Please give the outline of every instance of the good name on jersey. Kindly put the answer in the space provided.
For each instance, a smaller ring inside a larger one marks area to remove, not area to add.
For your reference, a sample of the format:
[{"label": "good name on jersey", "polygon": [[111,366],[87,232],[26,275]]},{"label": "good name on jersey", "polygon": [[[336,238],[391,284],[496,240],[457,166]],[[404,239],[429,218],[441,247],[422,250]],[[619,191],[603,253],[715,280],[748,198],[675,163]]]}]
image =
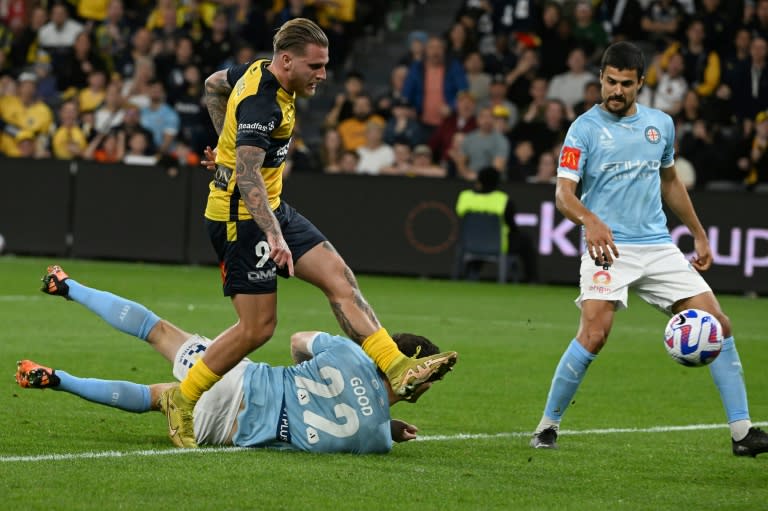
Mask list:
[{"label": "good name on jersey", "polygon": [[360,413],[364,416],[369,416],[373,415],[373,409],[370,405],[371,401],[367,395],[367,391],[362,379],[358,377],[352,377],[349,382],[356,397],[356,398]]}]

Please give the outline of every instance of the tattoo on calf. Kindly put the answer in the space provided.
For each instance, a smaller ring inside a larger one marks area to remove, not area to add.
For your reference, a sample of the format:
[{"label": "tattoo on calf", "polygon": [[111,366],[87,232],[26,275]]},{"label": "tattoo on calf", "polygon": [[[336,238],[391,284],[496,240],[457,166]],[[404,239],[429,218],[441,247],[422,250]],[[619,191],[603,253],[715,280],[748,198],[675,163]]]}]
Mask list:
[{"label": "tattoo on calf", "polygon": [[338,322],[345,334],[359,344],[367,337],[356,331],[342,309],[342,305],[339,303],[332,302],[331,305],[332,310]]}]

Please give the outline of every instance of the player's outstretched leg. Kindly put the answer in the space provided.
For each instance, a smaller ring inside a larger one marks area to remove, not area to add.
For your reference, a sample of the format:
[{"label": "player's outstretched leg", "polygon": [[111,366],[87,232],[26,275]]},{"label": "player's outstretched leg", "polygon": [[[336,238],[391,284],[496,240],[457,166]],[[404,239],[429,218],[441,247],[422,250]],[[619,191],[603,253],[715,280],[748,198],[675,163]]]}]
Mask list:
[{"label": "player's outstretched leg", "polygon": [[153,327],[161,320],[158,316],[141,304],[107,292],[91,288],[81,284],[71,277],[58,265],[50,265],[42,279],[43,285],[41,289],[44,293],[63,297],[81,304],[100,317],[113,327],[127,334],[146,340]]},{"label": "player's outstretched leg", "polygon": [[21,388],[49,389],[71,393],[92,402],[136,413],[142,413],[151,410],[151,392],[148,386],[126,381],[80,378],[72,375],[62,370],[55,370],[30,360],[17,361],[16,381]]},{"label": "player's outstretched leg", "polygon": [[176,384],[161,393],[159,404],[161,411],[166,415],[168,423],[169,437],[176,447],[193,448],[197,447],[194,433],[193,420],[193,415],[194,403],[188,400],[182,393],[178,384]]}]

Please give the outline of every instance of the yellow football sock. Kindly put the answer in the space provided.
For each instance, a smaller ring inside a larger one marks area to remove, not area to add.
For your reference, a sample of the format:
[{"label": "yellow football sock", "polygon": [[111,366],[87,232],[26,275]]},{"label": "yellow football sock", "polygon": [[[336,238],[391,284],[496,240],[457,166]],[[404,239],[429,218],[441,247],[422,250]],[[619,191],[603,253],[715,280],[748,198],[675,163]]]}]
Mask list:
[{"label": "yellow football sock", "polygon": [[384,328],[380,328],[363,341],[362,346],[363,350],[370,356],[380,369],[386,373],[390,367],[407,358],[400,351],[396,343]]},{"label": "yellow football sock", "polygon": [[185,379],[181,382],[180,387],[181,393],[189,400],[194,403],[198,401],[203,393],[209,389],[222,378],[211,371],[201,357],[190,369]]}]

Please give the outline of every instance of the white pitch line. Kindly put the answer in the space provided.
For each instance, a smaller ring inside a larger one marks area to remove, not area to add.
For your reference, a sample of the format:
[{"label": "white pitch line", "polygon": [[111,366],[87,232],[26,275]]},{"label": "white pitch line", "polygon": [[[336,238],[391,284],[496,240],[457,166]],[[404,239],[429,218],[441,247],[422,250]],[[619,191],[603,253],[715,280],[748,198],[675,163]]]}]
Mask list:
[{"label": "white pitch line", "polygon": [[[13,462],[63,461],[79,459],[117,458],[139,456],[153,456],[176,455],[198,453],[218,453],[241,452],[249,449],[240,447],[205,447],[198,449],[159,449],[132,451],[112,451],[69,453],[19,456],[0,456],[0,462],[8,463]],[[693,425],[671,426],[658,426],[646,428],[615,428],[580,430],[561,430],[560,435],[597,435],[620,434],[649,433],[663,433],[683,431],[726,429],[724,424],[695,424]],[[505,438],[530,437],[531,432],[505,432],[493,434],[481,433],[477,434],[433,435],[418,437],[416,441],[428,442],[433,441],[454,441]],[[768,422],[753,423],[754,426],[768,426]]]}]

